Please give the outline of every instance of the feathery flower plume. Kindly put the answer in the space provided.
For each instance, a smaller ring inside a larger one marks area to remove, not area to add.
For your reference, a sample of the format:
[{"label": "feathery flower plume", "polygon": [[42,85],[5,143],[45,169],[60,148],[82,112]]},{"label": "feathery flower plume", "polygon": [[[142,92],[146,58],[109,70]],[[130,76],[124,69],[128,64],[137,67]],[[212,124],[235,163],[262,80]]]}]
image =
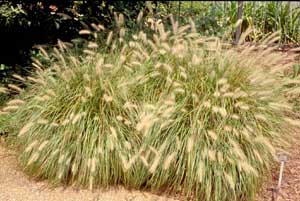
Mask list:
[{"label": "feathery flower plume", "polygon": [[7,88],[1,87],[0,88],[0,93],[7,93]]},{"label": "feathery flower plume", "polygon": [[195,136],[193,135],[189,137],[187,143],[187,153],[190,153],[191,152],[194,145],[195,140]]},{"label": "feathery flower plume", "polygon": [[75,115],[73,119],[72,123],[74,126],[81,117],[82,116],[80,112],[79,114]]},{"label": "feathery flower plume", "polygon": [[[104,26],[99,24],[99,25],[94,24],[96,23],[92,23],[91,26],[95,31],[99,32],[105,28],[103,27]],[[99,27],[101,26],[101,28]],[[101,29],[102,27],[103,29]]]},{"label": "feathery flower plume", "polygon": [[83,87],[85,88],[85,92],[86,92],[88,96],[92,97],[93,95],[91,88],[87,86]]},{"label": "feathery flower plume", "polygon": [[126,32],[124,28],[121,28],[119,32],[119,36],[120,38],[124,38],[125,35],[125,31]]},{"label": "feathery flower plume", "polygon": [[119,155],[123,164],[125,172],[130,169],[133,164],[136,160],[139,155],[137,155],[137,154],[132,157],[129,161],[126,160],[124,155],[122,154]]},{"label": "feathery flower plume", "polygon": [[141,155],[139,157],[146,168],[147,167],[149,166],[149,164],[146,157],[145,157]]},{"label": "feathery flower plume", "polygon": [[174,111],[174,107],[170,106],[172,107],[168,107],[162,114],[162,117],[165,118],[170,117]]},{"label": "feathery flower plume", "polygon": [[266,119],[265,115],[261,114],[255,114],[255,116],[254,114],[255,118],[263,121],[267,121],[267,117]]},{"label": "feathery flower plume", "polygon": [[208,134],[214,141],[217,140],[217,135],[214,131],[210,130],[207,131]]},{"label": "feathery flower plume", "polygon": [[230,143],[233,149],[233,154],[240,158],[241,160],[245,160],[245,158],[246,158],[244,153],[241,148],[233,139],[229,139],[229,143]]},{"label": "feathery flower plume", "polygon": [[29,131],[30,129],[34,124],[33,122],[30,122],[26,124],[20,131],[18,135],[18,137],[20,137]]},{"label": "feathery flower plume", "polygon": [[290,105],[282,103],[270,102],[269,105],[272,109],[281,110],[279,109],[284,109],[291,110],[292,108]]},{"label": "feathery flower plume", "polygon": [[114,140],[116,138],[112,139],[109,135],[107,142],[108,146],[107,144],[109,150],[112,151],[113,151],[115,147]]},{"label": "feathery flower plume", "polygon": [[103,154],[103,149],[99,146],[97,149],[97,153],[99,154]]},{"label": "feathery flower plume", "polygon": [[90,168],[91,166],[91,159],[90,157],[87,161],[86,166],[87,164],[87,168]]},{"label": "feathery flower plume", "polygon": [[177,88],[173,91],[180,94],[184,94],[185,92],[186,91],[182,88]]},{"label": "feathery flower plume", "polygon": [[58,123],[54,122],[53,122],[49,125],[52,127],[58,127],[60,125]]},{"label": "feathery flower plume", "polygon": [[199,101],[199,100],[198,96],[194,93],[192,93],[192,97],[197,104]]},{"label": "feathery flower plume", "polygon": [[213,106],[212,109],[213,112],[215,113],[219,113],[219,109],[221,109],[217,106]]},{"label": "feathery flower plume", "polygon": [[44,57],[47,57],[45,58],[49,59],[49,56],[47,52],[43,47],[39,46],[38,47],[39,51],[40,50]]},{"label": "feathery flower plume", "polygon": [[132,124],[128,119],[125,119],[124,124],[128,126]]},{"label": "feathery flower plume", "polygon": [[89,48],[94,49],[98,48],[98,44],[93,42],[89,42],[88,47]]},{"label": "feathery flower plume", "polygon": [[220,91],[223,93],[225,93],[229,90],[230,86],[229,84],[225,84],[221,87]]},{"label": "feathery flower plume", "polygon": [[36,152],[32,154],[28,161],[27,166],[28,166],[35,162],[39,157],[39,153],[37,152]]},{"label": "feathery flower plume", "polygon": [[227,112],[225,108],[219,108],[218,111],[220,113],[223,118],[225,118],[227,116]]},{"label": "feathery flower plume", "polygon": [[222,78],[218,80],[217,84],[219,85],[223,85],[227,83],[227,79],[226,78]]},{"label": "feathery flower plume", "polygon": [[74,176],[77,172],[77,163],[73,163],[71,168],[71,172],[73,173]]},{"label": "feathery flower plume", "polygon": [[103,100],[108,103],[113,101],[113,97],[106,94],[103,95]]},{"label": "feathery flower plume", "polygon": [[115,118],[119,121],[123,121],[123,117],[119,115]]},{"label": "feathery flower plume", "polygon": [[300,121],[298,120],[293,119],[289,118],[285,117],[287,118],[284,118],[285,121],[291,125],[295,126],[300,127]]},{"label": "feathery flower plume", "polygon": [[129,150],[131,150],[132,147],[131,144],[127,141],[124,142],[125,147]]},{"label": "feathery flower plume", "polygon": [[250,109],[251,108],[247,105],[241,105],[240,108],[242,110],[246,110],[246,111]]},{"label": "feathery flower plume", "polygon": [[137,109],[137,105],[134,104],[130,102],[126,102],[123,107],[125,109]]},{"label": "feathery flower plume", "polygon": [[229,92],[225,93],[221,96],[226,97],[233,97],[234,95],[234,93],[232,92]]},{"label": "feathery flower plume", "polygon": [[39,141],[35,140],[33,142],[26,147],[25,152],[26,153],[32,150],[32,149],[38,142]]},{"label": "feathery flower plume", "polygon": [[51,153],[50,157],[54,157],[59,151],[59,149],[57,149]]},{"label": "feathery flower plume", "polygon": [[187,74],[185,72],[181,71],[180,74],[182,78],[186,80],[187,78]]},{"label": "feathery flower plume", "polygon": [[211,161],[215,161],[216,159],[216,152],[214,150],[210,149],[208,151],[208,156]]},{"label": "feathery flower plume", "polygon": [[88,82],[92,81],[91,80],[90,76],[89,75],[85,73],[83,76],[84,80]]},{"label": "feathery flower plume", "polygon": [[236,114],[232,114],[231,117],[232,119],[239,120],[240,118],[240,116]]},{"label": "feathery flower plume", "polygon": [[86,49],[84,50],[83,51],[83,52],[89,55],[94,56],[96,53],[95,52],[91,50]]},{"label": "feathery flower plume", "polygon": [[215,91],[213,95],[216,97],[220,97],[220,95],[221,95],[219,91]]},{"label": "feathery flower plume", "polygon": [[103,64],[104,60],[105,59],[102,58],[98,59],[98,60],[95,67],[97,77],[98,76],[101,74],[101,67]]},{"label": "feathery flower plume", "polygon": [[67,125],[71,120],[70,119],[66,119],[60,124],[63,126]]},{"label": "feathery flower plume", "polygon": [[163,168],[165,170],[167,170],[170,166],[176,155],[176,152],[175,152],[171,153],[171,154],[167,156],[166,160],[164,161]]},{"label": "feathery flower plume", "polygon": [[209,100],[204,102],[203,103],[202,105],[206,108],[210,108],[211,106],[211,104]]},{"label": "feathery flower plume", "polygon": [[235,188],[235,184],[232,176],[226,173],[224,173],[225,178],[229,185],[232,190],[236,189]]},{"label": "feathery flower plume", "polygon": [[179,138],[176,136],[175,140],[176,138],[176,149],[179,150],[180,150],[181,146],[181,142]]},{"label": "feathery flower plume", "polygon": [[95,172],[96,168],[96,159],[94,156],[91,161],[91,173],[93,174]]},{"label": "feathery flower plume", "polygon": [[142,22],[141,21],[143,17],[143,11],[140,11],[137,17],[137,22],[138,24]]},{"label": "feathery flower plume", "polygon": [[187,30],[191,28],[192,27],[188,24],[186,25],[185,25],[179,28],[177,34],[187,33],[186,32]]},{"label": "feathery flower plume", "polygon": [[248,162],[244,161],[240,161],[239,166],[240,164],[241,169],[242,169],[249,174],[252,174],[257,177],[258,175],[258,173]]},{"label": "feathery flower plume", "polygon": [[61,154],[58,161],[58,164],[62,164],[64,160],[66,157],[66,155],[65,154]]},{"label": "feathery flower plume", "polygon": [[221,163],[224,161],[223,157],[223,153],[220,151],[218,151],[217,154],[217,158],[220,164]]},{"label": "feathery flower plume", "polygon": [[63,170],[60,170],[58,173],[58,179],[62,179],[63,175]]},{"label": "feathery flower plume", "polygon": [[110,127],[111,134],[116,140],[117,138],[117,133],[114,127]]},{"label": "feathery flower plume", "polygon": [[253,150],[253,152],[255,156],[260,163],[263,163],[262,157],[261,156],[257,150]]},{"label": "feathery flower plume", "polygon": [[48,144],[49,140],[46,140],[39,146],[38,151],[40,151]]},{"label": "feathery flower plume", "polygon": [[27,81],[24,79],[26,78],[21,77],[20,75],[14,74],[12,76],[17,79],[23,82]]},{"label": "feathery flower plume", "polygon": [[205,165],[203,161],[199,161],[198,166],[197,172],[197,176],[198,182],[202,183],[203,180],[205,175]]},{"label": "feathery flower plume", "polygon": [[107,46],[109,46],[112,40],[113,33],[114,32],[110,31],[107,38],[106,43]]},{"label": "feathery flower plume", "polygon": [[104,64],[103,67],[108,68],[113,68],[113,65],[111,64]]},{"label": "feathery flower plume", "polygon": [[6,112],[16,110],[20,107],[15,105],[9,105],[11,106],[7,106],[2,109],[3,112]]},{"label": "feathery flower plume", "polygon": [[92,190],[93,188],[94,178],[95,177],[91,176],[89,178],[89,190]]},{"label": "feathery flower plume", "polygon": [[46,86],[47,85],[45,81],[41,79],[38,79],[28,76],[27,79],[36,83],[41,84],[44,86]]},{"label": "feathery flower plume", "polygon": [[161,157],[157,155],[149,169],[149,171],[152,175],[154,173],[158,166],[160,161]]},{"label": "feathery flower plume", "polygon": [[79,33],[81,35],[89,35],[93,33],[89,30],[80,30]]},{"label": "feathery flower plume", "polygon": [[8,84],[8,87],[18,92],[21,92],[23,90],[21,88],[13,84]]},{"label": "feathery flower plume", "polygon": [[226,132],[231,132],[232,131],[232,127],[228,125],[226,125],[225,124],[224,129]]},{"label": "feathery flower plume", "polygon": [[70,163],[72,158],[70,157],[66,160],[65,165],[68,166],[69,166]]},{"label": "feathery flower plume", "polygon": [[49,121],[45,119],[41,119],[43,118],[37,120],[37,124],[40,124],[45,125],[49,123]]},{"label": "feathery flower plume", "polygon": [[56,95],[54,91],[55,90],[49,89],[45,91],[47,92],[46,93],[53,97],[57,96]]}]

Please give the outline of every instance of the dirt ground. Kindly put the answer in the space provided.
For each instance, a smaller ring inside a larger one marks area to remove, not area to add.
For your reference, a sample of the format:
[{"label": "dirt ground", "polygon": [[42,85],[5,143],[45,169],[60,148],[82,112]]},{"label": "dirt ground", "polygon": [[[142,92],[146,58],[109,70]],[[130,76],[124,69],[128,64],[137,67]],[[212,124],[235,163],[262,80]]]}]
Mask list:
[{"label": "dirt ground", "polygon": [[[39,182],[29,179],[19,168],[16,158],[16,154],[12,151],[4,147],[0,139],[0,201],[174,201],[179,199],[156,195],[147,192],[135,191],[130,191],[120,187],[107,190],[97,190],[93,191],[85,190],[78,190],[71,187],[65,188],[61,187],[57,188],[52,188],[45,182]],[[294,133],[293,143],[289,150],[290,155],[284,169],[282,187],[277,201],[300,201],[300,133],[299,130]],[[262,191],[257,196],[256,201],[272,201],[272,193],[266,189],[276,186],[277,184],[279,172],[279,163],[278,167],[274,167],[271,179],[262,187]]]},{"label": "dirt ground", "polygon": [[[287,162],[285,164],[284,169],[281,189],[279,193],[276,201],[300,201],[300,130],[294,130],[292,139],[291,146],[288,150],[289,154]],[[272,192],[266,189],[278,186],[277,185],[280,169],[280,165],[279,162],[276,168],[275,166],[272,172],[272,177],[270,181],[266,182],[261,191],[258,195],[256,201],[272,201]]]},{"label": "dirt ground", "polygon": [[174,198],[170,198],[166,196],[160,196],[152,194],[147,192],[135,191],[130,191],[125,189],[121,187],[117,188],[113,188],[108,190],[97,190],[93,191],[85,190],[79,190],[69,187],[65,189],[62,187],[56,188],[52,188],[47,185],[47,182],[40,182],[34,181],[28,178],[19,168],[16,158],[16,154],[3,146],[0,141],[0,201],[179,201]]}]

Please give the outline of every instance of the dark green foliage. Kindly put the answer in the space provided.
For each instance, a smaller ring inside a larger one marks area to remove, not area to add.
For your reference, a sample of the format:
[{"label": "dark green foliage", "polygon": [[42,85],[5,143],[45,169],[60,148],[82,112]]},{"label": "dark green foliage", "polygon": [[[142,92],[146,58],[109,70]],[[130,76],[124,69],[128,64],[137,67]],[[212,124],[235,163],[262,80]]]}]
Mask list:
[{"label": "dark green foliage", "polygon": [[[56,44],[57,39],[68,41],[79,36],[77,31],[90,27],[86,24],[96,23],[100,23],[108,27],[114,26],[114,12],[119,12],[124,13],[126,21],[131,22],[128,20],[136,17],[141,8],[145,2],[133,1],[82,1],[73,1],[69,0],[65,1],[55,0],[39,1],[27,0],[13,0],[11,1],[4,1],[0,2],[0,41],[1,45],[0,52],[0,63],[4,64],[11,67],[0,71],[0,76],[6,79],[10,74],[18,72],[25,76],[28,70],[30,71],[31,59],[30,59],[33,46],[40,44],[45,44],[49,45]],[[23,66],[19,72],[17,65]]]}]

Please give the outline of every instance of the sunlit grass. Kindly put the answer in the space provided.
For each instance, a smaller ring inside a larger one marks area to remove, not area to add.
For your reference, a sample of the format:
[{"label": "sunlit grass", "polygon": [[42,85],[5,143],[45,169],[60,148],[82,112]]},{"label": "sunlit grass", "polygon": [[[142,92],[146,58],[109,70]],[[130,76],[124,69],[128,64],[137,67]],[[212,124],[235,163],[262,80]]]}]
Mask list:
[{"label": "sunlit grass", "polygon": [[[193,197],[199,200],[231,201],[236,200],[252,200],[263,178],[268,172],[274,160],[276,151],[284,145],[288,134],[282,132],[286,120],[292,121],[285,116],[291,110],[284,96],[284,85],[280,80],[286,66],[275,65],[286,55],[271,52],[264,44],[278,39],[274,34],[257,47],[243,45],[227,50],[222,48],[225,44],[217,38],[203,38],[195,31],[193,23],[180,28],[176,22],[172,21],[172,30],[166,31],[162,23],[153,23],[153,34],[146,34],[142,31],[136,34],[127,36],[131,40],[124,40],[126,29],[120,29],[120,33],[108,34],[105,49],[91,42],[83,54],[79,56],[67,50],[63,43],[59,44],[60,49],[53,51],[55,59],[47,69],[43,70],[42,64],[35,64],[38,70],[35,76],[27,77],[25,82],[29,88],[25,91],[16,86],[8,86],[7,90],[13,90],[21,93],[19,98],[8,103],[1,112],[9,112],[7,121],[11,132],[10,141],[18,146],[21,164],[25,171],[34,176],[48,179],[56,183],[66,183],[92,187],[120,184],[130,187],[158,190],[164,188],[174,191],[180,191],[186,197]],[[89,31],[82,31],[81,34],[94,34]],[[52,57],[48,53],[44,52],[45,57]]]}]

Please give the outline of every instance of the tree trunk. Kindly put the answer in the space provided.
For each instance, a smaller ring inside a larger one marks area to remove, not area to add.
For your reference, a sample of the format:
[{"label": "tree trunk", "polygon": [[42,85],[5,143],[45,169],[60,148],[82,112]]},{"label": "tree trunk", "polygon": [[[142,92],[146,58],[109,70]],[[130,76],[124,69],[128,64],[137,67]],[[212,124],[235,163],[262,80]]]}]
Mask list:
[{"label": "tree trunk", "polygon": [[[242,18],[243,12],[243,1],[238,1],[238,13],[237,20],[243,19]],[[235,44],[238,44],[239,39],[240,39],[242,24],[239,24],[237,27],[237,29],[235,35]]]}]

